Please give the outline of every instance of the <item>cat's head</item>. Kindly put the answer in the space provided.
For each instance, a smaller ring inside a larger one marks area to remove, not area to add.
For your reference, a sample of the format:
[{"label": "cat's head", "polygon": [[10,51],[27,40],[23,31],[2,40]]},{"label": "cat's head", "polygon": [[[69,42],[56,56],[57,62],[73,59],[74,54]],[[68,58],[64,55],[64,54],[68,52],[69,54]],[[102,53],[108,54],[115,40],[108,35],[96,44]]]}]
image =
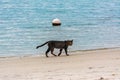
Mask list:
[{"label": "cat's head", "polygon": [[66,41],[67,45],[72,46],[73,42],[73,40],[68,40]]}]

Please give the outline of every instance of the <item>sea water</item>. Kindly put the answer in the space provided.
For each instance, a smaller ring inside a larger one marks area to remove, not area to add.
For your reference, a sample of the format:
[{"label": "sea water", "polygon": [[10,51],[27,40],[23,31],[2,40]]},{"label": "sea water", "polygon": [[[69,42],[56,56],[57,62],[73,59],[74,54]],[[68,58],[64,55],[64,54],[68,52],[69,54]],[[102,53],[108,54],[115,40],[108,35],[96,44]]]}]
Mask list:
[{"label": "sea water", "polygon": [[[79,50],[83,50],[101,48],[120,47],[120,0],[0,0],[0,56],[10,56],[34,54],[43,54],[46,50],[47,46],[41,47],[40,49],[36,50],[36,46],[42,44],[47,41],[52,40],[63,40],[61,41],[68,40],[73,40],[73,46],[69,47],[69,51]],[[52,26],[51,22],[54,18],[58,18],[62,21],[62,25],[58,27]]]}]

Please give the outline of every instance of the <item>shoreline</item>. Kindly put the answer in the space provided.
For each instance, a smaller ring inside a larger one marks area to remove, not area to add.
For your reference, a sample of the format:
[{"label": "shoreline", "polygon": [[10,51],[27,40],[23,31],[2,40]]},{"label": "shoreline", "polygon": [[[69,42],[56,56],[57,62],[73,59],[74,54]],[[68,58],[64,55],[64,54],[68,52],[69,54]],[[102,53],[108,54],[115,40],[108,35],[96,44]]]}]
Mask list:
[{"label": "shoreline", "polygon": [[107,48],[101,49],[90,50],[84,51],[77,51],[69,52],[70,56],[62,55],[59,57],[55,57],[51,55],[48,59],[44,56],[32,56],[20,57],[16,57],[0,58],[0,80],[119,80],[120,78],[120,66],[119,68],[120,62],[120,48],[110,48],[112,49]]},{"label": "shoreline", "polygon": [[103,50],[112,49],[116,49],[120,48],[120,47],[114,47],[106,48],[108,47],[104,48],[99,48],[91,49],[79,50],[71,51],[71,52],[84,51],[90,51]]},{"label": "shoreline", "polygon": [[[14,58],[17,57],[15,58],[19,57],[17,58],[22,57],[38,57],[36,56],[40,57],[45,56],[45,53],[41,54],[29,54],[21,55],[9,56],[0,56],[0,60],[2,58]],[[68,51],[68,54],[71,53],[69,54],[73,53],[74,55],[74,52],[81,52],[92,51],[101,50],[114,49],[119,49],[120,47],[111,47],[109,48],[100,48],[90,49],[80,50]],[[63,54],[64,56],[64,51]],[[59,53],[59,50],[58,51]],[[49,52],[49,54],[50,54],[50,53]],[[62,54],[61,53],[61,55],[62,55]]]}]

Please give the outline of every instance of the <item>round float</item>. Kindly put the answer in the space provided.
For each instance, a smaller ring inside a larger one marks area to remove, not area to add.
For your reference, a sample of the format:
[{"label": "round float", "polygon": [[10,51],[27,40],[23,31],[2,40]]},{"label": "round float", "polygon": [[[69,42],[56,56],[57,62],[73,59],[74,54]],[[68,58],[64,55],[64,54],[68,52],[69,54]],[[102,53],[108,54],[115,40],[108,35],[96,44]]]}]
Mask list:
[{"label": "round float", "polygon": [[53,18],[52,25],[55,26],[60,26],[61,24],[61,23],[60,19],[56,18],[54,20]]}]

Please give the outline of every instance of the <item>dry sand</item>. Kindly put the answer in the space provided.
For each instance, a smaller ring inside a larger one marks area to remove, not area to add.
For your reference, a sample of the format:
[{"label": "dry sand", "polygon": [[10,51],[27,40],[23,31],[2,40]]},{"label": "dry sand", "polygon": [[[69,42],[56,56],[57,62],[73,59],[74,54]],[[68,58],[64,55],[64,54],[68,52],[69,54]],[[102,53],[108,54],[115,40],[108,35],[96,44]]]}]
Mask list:
[{"label": "dry sand", "polygon": [[40,56],[22,57],[12,57],[0,58],[0,80],[120,80],[120,48],[115,48],[111,49],[101,49],[95,50],[81,51],[69,52],[70,56],[66,56],[63,54],[59,57],[49,56],[51,57],[47,58],[44,56]]}]

